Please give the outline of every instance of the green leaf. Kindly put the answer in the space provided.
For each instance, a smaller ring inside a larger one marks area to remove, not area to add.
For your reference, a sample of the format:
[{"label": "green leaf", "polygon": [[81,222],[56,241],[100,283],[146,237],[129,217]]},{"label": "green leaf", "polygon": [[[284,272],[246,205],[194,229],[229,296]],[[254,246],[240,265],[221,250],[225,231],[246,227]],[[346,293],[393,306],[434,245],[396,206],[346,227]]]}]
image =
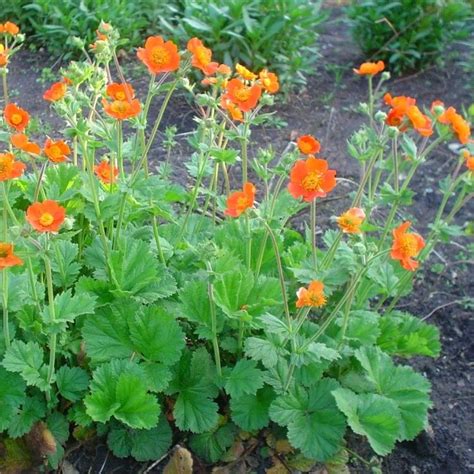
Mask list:
[{"label": "green leaf", "polygon": [[86,371],[78,367],[61,366],[56,373],[56,383],[60,394],[67,399],[74,402],[80,400],[87,389],[89,384],[89,378]]},{"label": "green leaf", "polygon": [[156,306],[151,306],[138,313],[129,321],[130,331],[130,337],[137,352],[139,352],[144,355],[146,359],[156,362],[160,362],[166,365],[171,365],[178,361],[185,344],[184,335],[179,324],[172,315],[168,314],[162,309]]},{"label": "green leaf", "polygon": [[336,400],[338,408],[346,415],[348,423],[353,431],[358,434],[367,436],[371,446],[377,454],[382,455],[388,454],[392,450],[399,435],[401,422],[399,410],[396,403],[388,398],[375,394],[357,394],[347,389],[339,388],[332,392]]},{"label": "green leaf", "polygon": [[283,426],[288,426],[288,439],[294,448],[300,449],[305,456],[320,461],[324,461],[332,457],[341,448],[344,432],[346,427],[343,415],[338,410],[331,392],[340,386],[334,379],[322,379],[307,390],[296,387],[292,393],[281,395],[275,400],[271,407],[270,412],[272,419]]},{"label": "green leaf", "polygon": [[393,266],[388,262],[373,264],[369,269],[367,273],[368,278],[379,286],[383,294],[387,296],[395,296],[399,279],[396,275]]},{"label": "green leaf", "polygon": [[95,298],[88,294],[82,293],[72,296],[72,290],[70,289],[55,296],[54,300],[55,314],[55,318],[52,318],[49,306],[46,306],[42,315],[44,323],[48,326],[48,332],[52,333],[56,333],[65,331],[68,323],[72,323],[77,316],[94,313],[95,305]]},{"label": "green leaf", "polygon": [[128,373],[122,373],[119,377],[116,384],[116,401],[119,405],[114,414],[116,418],[131,427],[136,428],[151,428],[155,426],[158,420],[160,409],[155,396],[147,393],[147,387],[145,381],[136,375]]},{"label": "green leaf", "polygon": [[400,411],[402,421],[398,440],[413,439],[427,424],[427,416],[431,403],[429,398],[430,384],[424,377],[414,371],[411,367],[401,366],[395,366],[389,356],[376,347],[365,347],[357,350],[355,355],[367,373],[367,379],[377,387],[377,392],[395,401]]},{"label": "green leaf", "polygon": [[[210,302],[208,292],[208,283],[204,280],[199,279],[188,281],[180,292],[180,299],[182,303],[182,316],[188,320],[196,324],[195,333],[201,338],[210,340],[213,337],[212,332],[211,313]],[[223,319],[221,314],[217,314],[217,332],[221,332],[223,325]]]},{"label": "green leaf", "polygon": [[263,372],[256,367],[256,362],[251,360],[241,359],[235,365],[229,375],[225,384],[225,390],[232,398],[238,398],[245,394],[254,395],[258,389],[262,388],[264,384],[263,379]]},{"label": "green leaf", "polygon": [[136,460],[141,462],[148,461],[157,460],[167,453],[171,445],[172,439],[172,431],[166,419],[162,416],[159,421],[158,426],[149,430],[136,430],[132,431],[132,436],[131,454]]},{"label": "green leaf", "polygon": [[176,401],[173,411],[177,426],[183,431],[188,430],[198,434],[209,430],[217,423],[218,417],[218,405],[207,397],[207,395],[200,390],[194,390],[191,388],[180,392]]},{"label": "green leaf", "polygon": [[254,337],[250,337],[245,340],[245,351],[246,355],[254,360],[259,361],[267,368],[272,368],[277,364],[278,360],[278,354],[277,349],[271,341],[271,340]]},{"label": "green leaf", "polygon": [[129,358],[134,351],[132,342],[130,338],[130,333],[128,321],[139,308],[136,303],[130,302],[126,304],[102,307],[93,315],[86,318],[83,326],[82,333],[85,343],[87,355],[96,363],[109,361],[116,358]]},{"label": "green leaf", "polygon": [[227,272],[217,277],[214,284],[215,296],[215,302],[228,316],[232,317],[241,310],[244,306],[248,304],[250,295],[254,285],[254,281],[253,272],[242,267],[235,270]]},{"label": "green leaf", "polygon": [[219,427],[214,430],[199,434],[195,434],[191,436],[189,444],[191,449],[200,457],[212,463],[217,462],[221,457],[232,445],[237,431],[235,426],[231,423],[228,423]]},{"label": "green leaf", "polygon": [[61,413],[57,412],[53,412],[47,419],[47,425],[49,429],[53,435],[56,441],[56,451],[54,454],[48,455],[48,460],[50,465],[53,469],[57,469],[61,460],[63,459],[64,455],[64,445],[69,437],[69,424],[66,418]]},{"label": "green leaf", "polygon": [[17,374],[9,372],[4,368],[0,366],[0,432],[6,429],[17,410],[20,405],[24,403],[26,395],[25,393],[26,389],[26,385],[22,378]]},{"label": "green leaf", "polygon": [[162,364],[149,362],[145,362],[142,367],[146,374],[146,379],[148,383],[148,387],[150,391],[156,392],[160,392],[166,389],[171,379],[172,375],[169,367]]},{"label": "green leaf", "polygon": [[44,401],[38,397],[27,397],[22,406],[11,420],[8,429],[8,437],[15,438],[22,436],[30,431],[34,423],[42,419],[46,412],[46,407]]},{"label": "green leaf", "polygon": [[43,351],[38,343],[31,341],[27,343],[16,339],[7,350],[2,365],[9,371],[19,373],[28,385],[37,386],[40,390],[45,391],[50,387],[47,381],[47,367],[43,364],[44,356]]},{"label": "green leaf", "polygon": [[264,386],[254,395],[244,395],[238,398],[232,398],[230,403],[232,419],[239,427],[246,431],[252,431],[264,428],[269,423],[269,415],[268,413],[270,405],[274,398],[274,392],[270,386]]},{"label": "green leaf", "polygon": [[[367,345],[368,346],[375,344],[380,333],[379,324],[380,317],[379,317],[378,313],[362,310],[356,310],[349,313],[349,318],[348,325],[345,337],[349,342],[353,346]],[[340,320],[340,324],[342,325],[342,321]]]},{"label": "green leaf", "polygon": [[55,240],[53,246],[53,253],[54,257],[51,262],[51,266],[53,271],[53,279],[54,285],[63,288],[67,288],[73,285],[76,280],[81,268],[81,266],[76,259],[78,252],[78,245],[66,240]]},{"label": "green leaf", "polygon": [[435,357],[439,356],[441,348],[439,332],[438,328],[433,325],[425,323],[418,318],[407,313],[395,311],[384,315],[380,320],[380,334],[378,338],[377,343],[383,350],[391,354],[404,357],[409,357],[417,355],[421,355]]},{"label": "green leaf", "polygon": [[95,421],[105,423],[113,416],[132,428],[147,429],[154,427],[158,420],[160,409],[155,396],[148,394],[148,388],[145,381],[145,373],[140,367],[132,362],[115,360],[102,365],[94,371],[92,380],[90,385],[91,391],[84,399],[87,414]]}]

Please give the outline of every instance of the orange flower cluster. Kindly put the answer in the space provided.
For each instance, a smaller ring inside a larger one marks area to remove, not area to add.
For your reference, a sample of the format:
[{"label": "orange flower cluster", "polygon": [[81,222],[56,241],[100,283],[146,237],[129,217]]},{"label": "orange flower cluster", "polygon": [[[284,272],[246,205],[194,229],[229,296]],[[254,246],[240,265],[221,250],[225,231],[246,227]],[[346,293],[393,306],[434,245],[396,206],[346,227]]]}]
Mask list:
[{"label": "orange flower cluster", "polygon": [[9,50],[2,44],[0,44],[0,67],[3,67],[7,65],[8,64]]},{"label": "orange flower cluster", "polygon": [[55,141],[48,138],[44,145],[44,152],[50,161],[54,163],[59,163],[67,161],[68,157],[71,152],[70,148],[63,140],[59,140]]},{"label": "orange flower cluster", "polygon": [[336,185],[336,171],[328,169],[328,164],[326,160],[318,159],[311,155],[305,160],[298,160],[293,167],[290,173],[290,182],[288,186],[288,190],[293,197],[298,198],[302,197],[304,201],[309,202],[318,197],[325,197],[327,193],[333,190]]},{"label": "orange flower cluster", "polygon": [[433,131],[431,119],[420,111],[420,110],[416,105],[416,99],[410,97],[402,96],[393,97],[387,93],[384,97],[385,103],[391,107],[386,120],[387,124],[391,126],[398,127],[401,132],[405,131],[410,127],[416,130],[421,135],[427,137],[432,135]]},{"label": "orange flower cluster", "polygon": [[139,48],[137,52],[138,58],[147,66],[150,73],[155,75],[161,73],[176,71],[180,65],[180,57],[177,45],[171,41],[167,41],[165,42],[161,36],[152,36],[147,39],[143,48]]},{"label": "orange flower cluster", "polygon": [[255,186],[252,183],[248,182],[243,185],[243,190],[235,192],[230,195],[227,200],[227,207],[225,211],[225,214],[231,217],[238,217],[249,208],[253,207],[254,203],[256,190]]},{"label": "orange flower cluster", "polygon": [[187,46],[188,51],[192,54],[192,66],[197,68],[201,70],[205,75],[213,75],[217,70],[220,65],[216,62],[212,62],[212,49],[207,48],[203,45],[202,41],[194,37],[188,41]]},{"label": "orange flower cluster", "polygon": [[118,176],[119,172],[118,168],[114,166],[114,168],[107,160],[102,160],[100,164],[94,167],[94,171],[97,176],[102,182],[106,184],[110,184],[115,182]]},{"label": "orange flower cluster", "polygon": [[16,133],[18,134],[13,134],[10,138],[11,143],[14,147],[19,149],[27,153],[37,155],[41,154],[41,149],[39,145],[33,142],[30,142],[26,134],[20,133]]},{"label": "orange flower cluster", "polygon": [[60,100],[66,95],[68,84],[67,80],[63,79],[62,81],[53,83],[49,89],[42,95],[44,99],[51,102],[55,102]]},{"label": "orange flower cluster", "polygon": [[5,181],[20,177],[24,172],[26,168],[26,165],[20,162],[16,161],[14,155],[11,153],[0,153],[0,181]]},{"label": "orange flower cluster", "polygon": [[0,25],[0,34],[8,34],[12,36],[16,36],[20,31],[19,27],[14,23],[8,21]]},{"label": "orange flower cluster", "polygon": [[302,135],[297,140],[297,146],[301,153],[307,155],[311,155],[319,153],[321,146],[319,141],[311,135]]},{"label": "orange flower cluster", "polygon": [[337,218],[337,223],[343,233],[356,234],[361,232],[360,228],[362,224],[366,217],[365,212],[360,208],[351,208]]},{"label": "orange flower cluster", "polygon": [[65,212],[65,208],[59,205],[56,201],[50,200],[46,200],[41,203],[38,202],[34,203],[28,207],[26,217],[31,226],[37,231],[42,233],[51,232],[58,232],[60,227],[64,221],[66,213]]},{"label": "orange flower cluster", "polygon": [[13,244],[10,243],[0,242],[0,271],[6,268],[24,264],[23,263],[23,260],[14,254],[14,249]]},{"label": "orange flower cluster", "polygon": [[[453,133],[457,135],[458,139],[461,144],[467,144],[470,139],[471,131],[469,123],[459,114],[455,111],[457,110],[453,107],[449,107],[438,117],[438,121],[443,124],[449,125]],[[444,105],[438,101],[437,105]]]},{"label": "orange flower cluster", "polygon": [[297,297],[296,306],[297,308],[310,307],[320,307],[325,305],[327,300],[324,294],[324,285],[321,281],[315,280],[309,284],[308,288],[302,287],[297,291]]},{"label": "orange flower cluster", "polygon": [[411,221],[406,221],[393,230],[393,236],[394,238],[391,250],[391,258],[395,260],[399,260],[403,268],[410,271],[415,271],[420,263],[412,258],[416,257],[425,246],[424,239],[419,234],[406,232],[411,225]]},{"label": "orange flower cluster", "polygon": [[373,62],[368,62],[362,63],[358,69],[353,69],[354,72],[359,75],[370,75],[372,76],[377,74],[385,69],[385,65],[383,61],[379,61],[375,63]]},{"label": "orange flower cluster", "polygon": [[463,153],[463,158],[464,158],[466,163],[465,163],[468,170],[474,173],[474,156],[470,154],[468,150],[464,150]]},{"label": "orange flower cluster", "polygon": [[13,103],[9,103],[5,106],[4,113],[4,117],[8,125],[20,132],[24,130],[27,126],[29,122],[29,114],[25,110]]},{"label": "orange flower cluster", "polygon": [[110,116],[118,120],[125,120],[134,117],[140,113],[141,109],[141,105],[138,99],[135,99],[135,94],[132,86],[129,84],[112,83],[107,86],[106,91],[107,96],[113,101],[111,102],[104,98],[102,101],[105,112]]}]

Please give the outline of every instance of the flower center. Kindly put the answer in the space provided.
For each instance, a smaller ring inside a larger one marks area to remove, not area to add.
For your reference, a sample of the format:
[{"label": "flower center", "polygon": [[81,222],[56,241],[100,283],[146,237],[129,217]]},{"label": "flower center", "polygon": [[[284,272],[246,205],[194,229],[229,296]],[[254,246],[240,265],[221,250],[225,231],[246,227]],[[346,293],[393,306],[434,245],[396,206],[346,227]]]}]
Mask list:
[{"label": "flower center", "polygon": [[271,80],[267,77],[265,77],[263,81],[264,86],[269,87],[271,86]]},{"label": "flower center", "polygon": [[153,63],[157,65],[162,65],[167,64],[170,60],[170,55],[168,51],[164,48],[162,47],[156,47],[152,49],[151,54],[151,58]]},{"label": "flower center", "polygon": [[312,306],[316,306],[316,307],[325,305],[326,299],[324,295],[317,293],[311,293],[309,297],[310,301]]},{"label": "flower center", "polygon": [[237,207],[243,209],[241,208],[245,208],[249,207],[249,200],[247,197],[243,196],[242,196],[238,198],[237,203]]},{"label": "flower center", "polygon": [[58,158],[62,156],[62,153],[60,147],[57,145],[52,145],[49,150],[50,154],[51,155],[55,158]]},{"label": "flower center", "polygon": [[11,122],[16,125],[19,125],[22,121],[22,115],[18,113],[13,113],[11,117]]},{"label": "flower center", "polygon": [[313,171],[308,174],[302,181],[302,185],[304,189],[308,191],[312,191],[319,190],[321,187],[323,176],[319,173]]},{"label": "flower center", "polygon": [[128,109],[128,105],[126,101],[118,100],[117,100],[113,102],[111,108],[113,112],[118,113],[125,113]]},{"label": "flower center", "polygon": [[250,96],[250,90],[247,88],[243,87],[235,91],[235,96],[237,99],[238,100],[243,102],[248,100]]},{"label": "flower center", "polygon": [[196,52],[196,57],[200,64],[205,65],[206,65],[210,62],[210,58],[208,52],[203,48],[199,48]]},{"label": "flower center", "polygon": [[124,91],[118,91],[116,94],[116,99],[122,101],[126,100],[126,95]]},{"label": "flower center", "polygon": [[4,258],[8,257],[10,248],[10,246],[5,244],[0,244],[0,258]]},{"label": "flower center", "polygon": [[406,234],[401,237],[400,241],[400,245],[405,255],[410,257],[415,256],[417,255],[418,251],[417,241],[414,235],[410,234]]},{"label": "flower center", "polygon": [[52,214],[48,213],[43,213],[40,218],[39,220],[40,224],[44,226],[48,226],[52,224],[54,222],[54,218]]},{"label": "flower center", "polygon": [[7,157],[0,157],[0,173],[7,173],[11,171],[12,167],[12,160]]}]

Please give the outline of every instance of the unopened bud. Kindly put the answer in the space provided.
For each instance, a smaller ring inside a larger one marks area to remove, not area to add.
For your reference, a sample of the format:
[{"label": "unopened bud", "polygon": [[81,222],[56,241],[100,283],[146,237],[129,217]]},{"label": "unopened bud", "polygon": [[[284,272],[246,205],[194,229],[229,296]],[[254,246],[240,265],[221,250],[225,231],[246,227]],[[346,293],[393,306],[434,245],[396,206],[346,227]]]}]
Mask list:
[{"label": "unopened bud", "polygon": [[381,79],[384,81],[389,80],[391,77],[391,75],[389,71],[384,71],[381,75]]},{"label": "unopened bud", "polygon": [[386,113],[382,111],[378,111],[375,115],[375,120],[378,122],[383,123],[385,122],[387,118],[387,114]]},{"label": "unopened bud", "polygon": [[388,135],[390,138],[394,138],[398,136],[400,133],[399,129],[396,127],[391,126],[389,127],[388,128]]}]

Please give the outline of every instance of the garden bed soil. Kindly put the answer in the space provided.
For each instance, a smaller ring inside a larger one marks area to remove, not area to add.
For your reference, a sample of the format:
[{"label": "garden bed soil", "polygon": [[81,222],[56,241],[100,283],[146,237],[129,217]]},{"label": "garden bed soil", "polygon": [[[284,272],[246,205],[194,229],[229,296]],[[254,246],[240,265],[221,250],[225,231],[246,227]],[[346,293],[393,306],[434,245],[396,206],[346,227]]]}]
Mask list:
[{"label": "garden bed soil", "polygon": [[[417,280],[415,290],[410,298],[400,301],[399,308],[421,317],[431,314],[429,321],[440,328],[442,341],[442,355],[437,359],[418,358],[410,362],[414,367],[429,378],[432,384],[433,407],[430,413],[430,428],[411,442],[399,443],[393,453],[385,458],[382,465],[384,473],[462,474],[474,472],[473,433],[473,346],[474,334],[471,309],[455,302],[473,295],[472,256],[467,253],[466,241],[460,240],[439,248]],[[282,151],[295,134],[312,133],[321,140],[324,156],[341,177],[358,180],[358,165],[348,156],[346,142],[351,133],[362,125],[364,119],[356,110],[357,103],[366,100],[366,80],[352,74],[352,68],[364,60],[351,38],[340,11],[335,9],[322,31],[319,42],[321,56],[315,63],[314,75],[309,77],[307,86],[292,93],[286,103],[278,103],[273,110],[288,124],[282,128],[264,127],[253,132],[251,150],[254,154],[258,147],[271,145],[277,150]],[[387,87],[393,95],[407,95],[415,97],[426,107],[437,98],[459,109],[470,106],[473,97],[458,59],[448,56],[446,65],[388,81]],[[53,136],[62,125],[39,93],[47,87],[37,82],[42,68],[54,64],[46,54],[22,51],[14,59],[10,72],[11,98],[48,125],[45,131]],[[440,181],[452,167],[455,155],[446,147],[433,154],[414,183],[416,193],[415,204],[411,211],[415,217],[417,230],[423,233],[432,220],[440,198],[437,189]],[[99,440],[72,450],[67,457],[68,467],[74,466],[79,473],[143,473],[151,463],[141,464],[134,461],[117,459],[108,451],[104,442]],[[181,163],[188,152],[185,135],[193,129],[193,110],[183,95],[173,98],[164,125],[175,124],[178,128],[178,145],[173,155],[173,162]],[[347,207],[347,195],[352,189],[350,184],[343,181],[329,199],[321,201],[319,208],[324,217],[322,225],[331,217]],[[366,444],[357,437],[350,437],[350,448],[368,458],[372,455]],[[239,467],[240,472],[265,472],[266,459],[255,459],[252,463]],[[151,152],[155,162],[161,161],[165,154],[158,139]],[[351,458],[350,471],[357,473],[369,472],[363,463]],[[459,215],[458,224],[462,225],[474,215],[472,205]],[[182,184],[188,180],[183,167],[175,166],[174,172]],[[429,265],[448,262],[441,274],[430,271]],[[196,461],[195,472],[210,472],[211,468]],[[138,79],[137,84],[138,96],[145,94],[146,84]],[[148,472],[160,472],[165,461]],[[155,103],[152,113],[157,114],[160,105]],[[124,64],[134,61],[131,57],[124,60]],[[248,459],[256,458],[257,449]]]}]

